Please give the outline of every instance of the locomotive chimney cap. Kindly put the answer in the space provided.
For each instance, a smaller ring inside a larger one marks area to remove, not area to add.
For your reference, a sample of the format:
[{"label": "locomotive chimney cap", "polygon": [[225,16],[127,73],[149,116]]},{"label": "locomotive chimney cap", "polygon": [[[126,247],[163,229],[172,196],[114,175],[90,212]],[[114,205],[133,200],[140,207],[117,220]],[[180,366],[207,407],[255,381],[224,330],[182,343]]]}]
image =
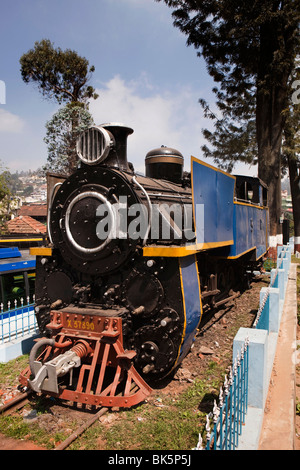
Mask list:
[{"label": "locomotive chimney cap", "polygon": [[101,125],[102,129],[111,134],[114,139],[115,143],[113,151],[109,153],[109,155],[105,163],[106,165],[126,171],[130,171],[129,165],[127,159],[127,139],[129,135],[133,133],[133,129],[127,126],[122,123],[116,122],[109,122]]}]

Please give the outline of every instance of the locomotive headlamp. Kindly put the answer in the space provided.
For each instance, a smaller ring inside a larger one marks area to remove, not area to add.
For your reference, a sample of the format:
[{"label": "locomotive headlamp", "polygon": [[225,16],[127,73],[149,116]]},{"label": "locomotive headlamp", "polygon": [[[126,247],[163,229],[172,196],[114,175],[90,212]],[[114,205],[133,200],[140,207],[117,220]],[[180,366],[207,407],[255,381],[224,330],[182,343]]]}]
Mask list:
[{"label": "locomotive headlamp", "polygon": [[94,126],[81,133],[77,141],[76,146],[77,155],[83,163],[90,165],[94,165],[99,163],[105,160],[115,142],[113,137],[111,133],[102,127],[98,126]]}]

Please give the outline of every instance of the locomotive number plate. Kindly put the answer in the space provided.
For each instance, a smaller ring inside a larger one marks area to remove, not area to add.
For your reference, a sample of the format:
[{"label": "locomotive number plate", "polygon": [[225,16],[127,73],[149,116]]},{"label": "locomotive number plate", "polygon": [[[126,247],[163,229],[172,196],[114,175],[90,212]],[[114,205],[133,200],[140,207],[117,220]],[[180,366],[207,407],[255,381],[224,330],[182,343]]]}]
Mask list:
[{"label": "locomotive number plate", "polygon": [[83,320],[69,320],[68,318],[67,323],[67,328],[78,329],[83,330],[94,331],[95,329],[95,324],[92,322],[87,321]]},{"label": "locomotive number plate", "polygon": [[81,334],[88,337],[98,337],[99,335],[112,336],[118,336],[122,330],[122,320],[118,317],[94,315],[89,313],[85,314],[81,314],[64,311],[51,311],[50,314],[51,323],[47,327],[57,332],[63,329],[70,335],[74,334],[77,336]]}]

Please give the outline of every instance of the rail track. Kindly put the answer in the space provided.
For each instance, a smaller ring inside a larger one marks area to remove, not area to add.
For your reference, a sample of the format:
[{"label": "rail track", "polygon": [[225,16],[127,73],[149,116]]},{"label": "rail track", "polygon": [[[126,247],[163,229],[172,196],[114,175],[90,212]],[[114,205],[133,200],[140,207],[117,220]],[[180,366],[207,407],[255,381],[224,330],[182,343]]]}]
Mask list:
[{"label": "rail track", "polygon": [[[84,423],[80,426],[66,439],[52,450],[64,450],[82,434],[86,430],[103,415],[108,412],[109,408],[103,406]],[[30,402],[30,397],[34,395],[31,391],[27,391],[14,398],[10,400],[4,405],[0,409],[0,415],[7,416],[12,414],[22,408]]]},{"label": "rail track", "polygon": [[[52,450],[64,450],[101,417],[109,411],[109,407],[101,407],[81,425],[67,438]],[[22,393],[18,396],[10,400],[0,408],[0,415],[6,416],[11,415],[25,406],[30,402],[30,398],[36,394],[30,390]],[[137,388],[136,385],[129,391],[134,394]]]},{"label": "rail track", "polygon": [[32,392],[31,391],[27,391],[10,400],[2,406],[0,408],[0,415],[5,415],[3,416],[9,415],[25,406],[29,402],[29,398],[32,394]]}]

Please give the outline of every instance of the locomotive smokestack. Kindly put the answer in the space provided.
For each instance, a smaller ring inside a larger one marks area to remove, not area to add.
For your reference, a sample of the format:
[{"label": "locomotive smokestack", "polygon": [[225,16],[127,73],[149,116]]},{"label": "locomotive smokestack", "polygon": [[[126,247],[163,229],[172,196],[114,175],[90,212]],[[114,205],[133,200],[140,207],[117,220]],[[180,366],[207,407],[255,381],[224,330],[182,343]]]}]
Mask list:
[{"label": "locomotive smokestack", "polygon": [[82,132],[79,137],[76,144],[76,148],[78,156],[83,163],[92,166],[97,165],[101,163],[121,170],[128,171],[130,170],[127,160],[127,136],[133,133],[133,129],[122,124],[118,123],[107,123],[100,126],[93,126]]},{"label": "locomotive smokestack", "polygon": [[133,133],[133,129],[124,125],[120,123],[107,123],[100,126],[105,129],[111,133],[115,140],[115,144],[109,153],[105,161],[106,165],[115,167],[121,170],[130,171],[127,159],[127,137]]}]

